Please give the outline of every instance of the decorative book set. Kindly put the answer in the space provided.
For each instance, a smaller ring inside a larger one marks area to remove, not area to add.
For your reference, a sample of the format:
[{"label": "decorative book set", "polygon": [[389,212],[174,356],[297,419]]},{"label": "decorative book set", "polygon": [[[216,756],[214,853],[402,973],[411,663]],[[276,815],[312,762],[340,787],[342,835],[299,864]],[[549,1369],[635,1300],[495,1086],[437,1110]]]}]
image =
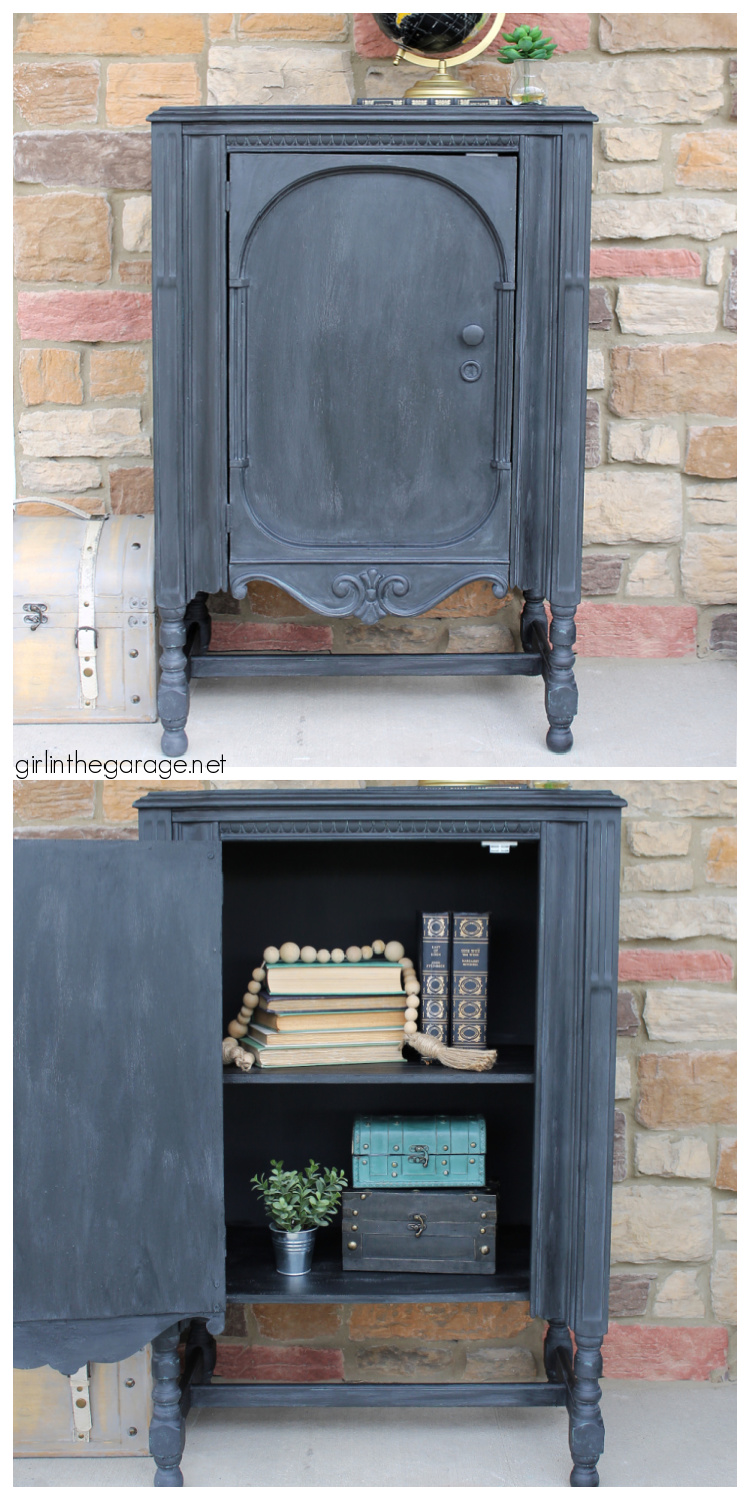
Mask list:
[{"label": "decorative book set", "polygon": [[420,960],[422,985],[421,1027],[423,1033],[455,1048],[485,1048],[487,1036],[487,997],[489,930],[489,913],[423,913]]}]

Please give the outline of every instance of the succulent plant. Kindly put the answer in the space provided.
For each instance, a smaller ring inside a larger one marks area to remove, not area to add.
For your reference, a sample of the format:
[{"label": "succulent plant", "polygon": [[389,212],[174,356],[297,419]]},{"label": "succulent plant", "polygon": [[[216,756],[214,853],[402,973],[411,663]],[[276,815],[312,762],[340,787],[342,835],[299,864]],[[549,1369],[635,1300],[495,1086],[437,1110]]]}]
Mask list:
[{"label": "succulent plant", "polygon": [[498,60],[508,63],[518,61],[545,60],[551,57],[557,45],[551,38],[542,36],[542,27],[518,26],[511,34],[501,33],[507,45],[498,52]]},{"label": "succulent plant", "polygon": [[251,1180],[254,1189],[262,1197],[267,1214],[275,1228],[289,1232],[297,1232],[323,1226],[333,1218],[340,1201],[343,1188],[348,1184],[346,1175],[333,1169],[323,1169],[311,1159],[309,1166],[302,1171],[285,1170],[281,1161],[271,1161],[272,1170],[268,1176],[256,1174]]}]

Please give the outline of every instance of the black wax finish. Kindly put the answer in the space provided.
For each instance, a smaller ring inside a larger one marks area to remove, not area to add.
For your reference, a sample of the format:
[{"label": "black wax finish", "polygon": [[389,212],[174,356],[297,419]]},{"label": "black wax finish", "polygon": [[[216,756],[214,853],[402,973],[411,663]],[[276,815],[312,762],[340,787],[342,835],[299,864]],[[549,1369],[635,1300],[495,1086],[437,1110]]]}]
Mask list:
[{"label": "black wax finish", "polygon": [[[544,676],[550,750],[567,750],[577,701],[573,670],[574,612],[580,596],[592,116],[580,108],[396,107],[373,102],[341,108],[164,108],[152,115],[154,286],[156,592],[163,627],[159,706],[167,755],[185,751],[189,676],[468,672]],[[274,583],[324,617],[357,615],[364,624],[422,614],[466,583],[488,579],[499,598],[515,585],[525,593],[521,652],[449,656],[211,653],[207,596],[224,590],[241,599],[256,578]],[[482,329],[481,341],[466,348],[464,329]],[[437,17],[441,47],[451,17]]]},{"label": "black wax finish", "polygon": [[[604,1435],[598,1408],[601,1340],[607,1325],[617,974],[620,798],[587,790],[404,788],[158,792],[140,801],[140,844],[51,841],[21,845],[17,891],[17,1111],[18,1363],[73,1371],[89,1360],[118,1360],[152,1340],[156,1383],[152,1445],[161,1485],[179,1485],[183,1411],[194,1399],[226,1404],[303,1404],[299,1386],[179,1389],[179,1323],[195,1318],[192,1346],[209,1352],[225,1310],[223,1240],[226,1229],[232,1299],[306,1300],[271,1269],[269,1240],[249,1190],[249,1176],[277,1154],[300,1166],[312,1151],[327,1164],[347,1164],[352,1119],[362,1111],[405,1114],[411,1087],[416,1112],[482,1113],[488,1122],[487,1175],[498,1198],[497,1271],[488,1296],[529,1298],[531,1313],[548,1321],[544,1360],[549,1383],[510,1383],[492,1404],[568,1404],[574,1485],[593,1485]],[[280,938],[356,937],[366,942],[377,913],[416,952],[416,913],[427,908],[492,911],[490,1008],[504,1043],[495,1073],[422,1081],[419,1069],[333,1070],[327,1079],[283,1074],[221,1082],[222,952],[226,1014],[236,1007],[257,950],[283,922]],[[474,1300],[483,1277],[440,1277],[346,1272],[326,1248],[341,1232],[337,1223],[322,1240],[308,1295],[325,1300]],[[453,1403],[454,1387],[341,1387],[310,1387],[310,1404]],[[460,1402],[482,1404],[496,1388],[465,1386]],[[481,840],[518,842],[509,855],[490,855]],[[201,1379],[210,1380],[210,1358],[200,1357]]]},{"label": "black wax finish", "polygon": [[[19,842],[15,848],[15,1112],[15,1310],[24,1364],[55,1363],[73,1372],[88,1358],[115,1358],[130,1319],[129,1353],[192,1308],[210,1318],[223,1307],[221,1076],[215,1051],[219,1012],[221,867],[215,853],[205,847],[63,840]],[[110,1323],[109,1347],[96,1325]],[[48,1347],[38,1326],[48,1320]],[[69,1329],[78,1328],[78,1350]]]}]

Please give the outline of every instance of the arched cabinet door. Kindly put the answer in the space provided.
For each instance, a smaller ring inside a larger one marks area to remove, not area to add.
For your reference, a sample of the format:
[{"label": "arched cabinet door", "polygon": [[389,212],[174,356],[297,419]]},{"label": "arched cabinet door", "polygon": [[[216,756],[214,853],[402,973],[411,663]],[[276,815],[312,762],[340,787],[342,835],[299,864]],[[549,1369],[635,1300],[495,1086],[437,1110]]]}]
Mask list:
[{"label": "arched cabinet door", "polygon": [[70,1374],[89,1361],[113,1361],[127,1356],[184,1316],[204,1316],[220,1327],[225,1303],[221,1054],[221,854],[197,845],[20,841],[15,850],[15,1359],[22,1368],[48,1364]]},{"label": "arched cabinet door", "polygon": [[386,607],[399,614],[416,613],[452,566],[455,588],[463,577],[508,575],[516,216],[516,157],[493,154],[471,156],[259,154],[231,153],[229,235],[230,577],[236,593],[252,575],[274,578],[327,614],[350,613],[357,600],[349,570],[390,561],[404,564],[404,576],[386,594]]}]

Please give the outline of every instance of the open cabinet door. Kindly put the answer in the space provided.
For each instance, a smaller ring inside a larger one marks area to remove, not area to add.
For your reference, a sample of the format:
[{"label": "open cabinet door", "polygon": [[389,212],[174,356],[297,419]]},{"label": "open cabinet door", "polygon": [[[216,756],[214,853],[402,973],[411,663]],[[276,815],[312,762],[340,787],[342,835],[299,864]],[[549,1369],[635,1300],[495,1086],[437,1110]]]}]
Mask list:
[{"label": "open cabinet door", "polygon": [[182,1317],[207,1317],[219,1330],[225,1303],[221,1050],[221,852],[196,845],[42,840],[15,845],[15,1364],[26,1367],[48,1364],[70,1374],[88,1362],[124,1359]]}]

